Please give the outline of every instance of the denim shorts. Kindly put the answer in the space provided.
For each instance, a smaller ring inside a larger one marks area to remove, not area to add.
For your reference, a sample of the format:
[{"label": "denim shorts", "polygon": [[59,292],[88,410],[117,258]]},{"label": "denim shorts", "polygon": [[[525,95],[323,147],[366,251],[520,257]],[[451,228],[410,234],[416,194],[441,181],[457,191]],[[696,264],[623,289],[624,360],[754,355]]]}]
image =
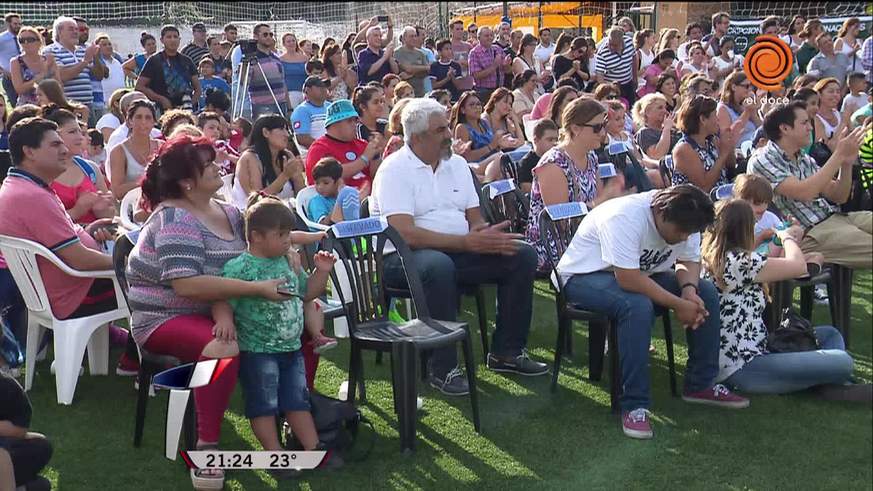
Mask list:
[{"label": "denim shorts", "polygon": [[242,351],[240,355],[240,370],[239,374],[244,396],[246,417],[250,419],[257,417],[275,415],[281,412],[310,410],[310,395],[306,384],[305,369],[302,352],[298,350],[290,353],[258,353]]}]

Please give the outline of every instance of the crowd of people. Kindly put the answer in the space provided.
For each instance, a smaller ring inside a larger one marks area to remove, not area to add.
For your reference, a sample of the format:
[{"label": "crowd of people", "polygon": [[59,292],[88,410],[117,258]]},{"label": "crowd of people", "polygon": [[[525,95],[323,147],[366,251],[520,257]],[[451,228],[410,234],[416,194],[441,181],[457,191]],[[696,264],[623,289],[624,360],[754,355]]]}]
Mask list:
[{"label": "crowd of people", "polygon": [[[2,81],[0,150],[7,151],[12,164],[0,189],[0,234],[41,243],[73,270],[112,270],[111,248],[122,199],[139,195],[129,217],[139,228],[128,264],[130,331],[112,325],[113,342],[126,347],[116,373],[137,375],[137,347],[189,362],[216,357],[234,360],[214,383],[195,390],[199,449],[218,448],[221,422],[239,376],[252,429],[265,450],[280,448],[273,416],[281,412],[304,449],[323,449],[308,410],[320,353],[338,344],[323,332],[325,318],[314,300],[323,294],[335,257],[322,250],[304,271],[296,247],[321,241],[324,227],[368,214],[385,218],[411,248],[433,318],[454,322],[461,290],[478,285],[497,285],[496,328],[485,365],[495,372],[532,376],[548,374],[548,365],[527,355],[535,279],[554,270],[570,304],[611,318],[621,347],[621,428],[629,438],[651,438],[649,370],[651,331],[657,310],[670,309],[686,329],[689,350],[683,400],[734,409],[750,406],[741,393],[783,393],[814,388],[826,397],[870,401],[870,386],[852,384],[853,363],[836,328],[817,326],[818,350],[788,353],[769,352],[764,315],[769,283],[807,276],[810,264],[870,269],[873,262],[873,218],[856,170],[873,165],[870,88],[873,84],[873,38],[858,40],[859,19],[848,19],[833,39],[818,19],[767,17],[760,33],[781,35],[795,53],[795,64],[782,89],[765,93],[749,80],[727,31],[731,15],[719,11],[708,25],[694,22],[683,29],[641,30],[624,16],[597,42],[590,37],[514,30],[508,20],[491,27],[451,21],[446,39],[434,40],[419,26],[404,26],[396,39],[391,18],[366,20],[344,39],[307,40],[257,24],[251,41],[240,39],[233,23],[217,35],[195,22],[187,45],[173,24],[141,36],[142,52],[124,61],[104,33],[92,38],[86,20],[59,16],[49,29],[27,26],[19,14],[7,13],[0,43]],[[0,308],[4,326],[1,389],[10,394],[0,405],[0,448],[10,454],[16,485],[39,480],[37,462],[47,461],[51,448],[42,435],[28,432],[30,407],[13,382],[27,328],[27,312],[11,272],[0,258]],[[39,265],[55,317],[62,319],[89,315],[116,304],[111,281],[70,277],[49,263]],[[529,203],[522,230],[507,231],[508,223],[486,223],[480,208],[480,184],[511,178]],[[551,261],[555,238],[540,230],[540,216],[548,206],[581,202],[589,210],[560,260]],[[429,355],[428,384],[447,396],[466,395],[470,389],[453,347]],[[397,252],[383,257],[387,287],[406,288],[406,275]],[[222,483],[222,470],[192,470],[195,485]],[[295,201],[302,198],[308,231],[296,230]],[[714,191],[732,185],[732,197],[713,204]],[[341,456],[332,453],[327,465],[341,465]]]}]

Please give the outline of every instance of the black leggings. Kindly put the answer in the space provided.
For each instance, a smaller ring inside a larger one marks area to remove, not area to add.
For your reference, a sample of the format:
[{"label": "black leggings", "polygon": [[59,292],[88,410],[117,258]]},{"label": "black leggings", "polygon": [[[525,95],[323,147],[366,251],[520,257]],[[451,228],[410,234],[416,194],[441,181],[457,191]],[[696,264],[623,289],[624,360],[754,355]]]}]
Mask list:
[{"label": "black leggings", "polygon": [[32,481],[38,477],[40,471],[48,464],[53,452],[52,446],[49,440],[44,438],[35,438],[29,439],[0,437],[0,447],[10,454],[14,470],[16,486],[22,486]]}]

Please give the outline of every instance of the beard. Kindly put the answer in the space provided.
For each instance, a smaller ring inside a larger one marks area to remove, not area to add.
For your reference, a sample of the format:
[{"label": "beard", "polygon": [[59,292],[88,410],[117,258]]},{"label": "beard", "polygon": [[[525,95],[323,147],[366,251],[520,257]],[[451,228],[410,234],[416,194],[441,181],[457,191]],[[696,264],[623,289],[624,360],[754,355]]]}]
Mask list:
[{"label": "beard", "polygon": [[452,143],[452,139],[446,139],[441,143],[440,150],[440,160],[446,160],[450,158],[453,154],[452,147],[451,148]]}]

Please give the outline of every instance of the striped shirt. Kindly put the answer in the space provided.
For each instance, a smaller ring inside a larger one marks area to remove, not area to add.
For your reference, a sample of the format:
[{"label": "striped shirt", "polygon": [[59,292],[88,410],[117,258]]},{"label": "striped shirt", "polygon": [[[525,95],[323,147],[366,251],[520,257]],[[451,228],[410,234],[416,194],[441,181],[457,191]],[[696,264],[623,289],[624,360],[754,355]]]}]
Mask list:
[{"label": "striped shirt", "polygon": [[596,54],[596,62],[595,69],[597,73],[602,74],[606,81],[620,84],[629,83],[632,79],[632,68],[635,51],[630,36],[624,36],[623,41],[623,48],[621,53],[616,53],[610,49],[609,42],[605,42],[601,45]]},{"label": "striped shirt", "polygon": [[[90,66],[86,66],[77,76],[67,81],[63,82],[65,97],[69,100],[89,105],[93,103],[93,92],[90,75]],[[44,53],[52,53],[59,68],[75,65],[84,59],[86,50],[85,46],[76,46],[75,52],[72,52],[59,43],[55,42],[44,49]]]},{"label": "striped shirt", "polygon": [[285,83],[285,77],[284,68],[281,60],[275,55],[271,53],[267,53],[257,50],[257,59],[261,68],[252,65],[249,70],[249,92],[252,105],[275,105],[273,94],[281,105],[286,99],[286,95],[287,89]]},{"label": "striped shirt", "polygon": [[796,218],[805,227],[812,227],[828,218],[840,210],[821,195],[809,202],[795,200],[784,196],[778,192],[777,187],[786,179],[793,176],[802,181],[812,177],[819,169],[814,159],[802,152],[794,159],[790,158],[775,142],[769,141],[763,149],[754,152],[748,163],[748,173],[761,175],[769,181],[774,190],[774,202],[784,216],[790,215]]},{"label": "striped shirt", "polygon": [[145,224],[136,245],[130,255],[127,271],[127,278],[130,284],[129,301],[132,314],[132,336],[141,347],[156,329],[176,316],[195,314],[210,315],[212,302],[199,301],[177,295],[171,284],[172,280],[200,276],[220,276],[225,263],[247,250],[241,213],[232,205],[222,204],[233,230],[233,240],[226,240],[218,237],[188,211],[180,208],[168,207],[156,211]]},{"label": "striped shirt", "polygon": [[[199,46],[191,42],[183,48],[181,52],[192,60],[195,66],[198,66],[203,57],[207,55],[209,52],[208,48]],[[216,73],[220,73],[220,72],[216,66]]]}]

